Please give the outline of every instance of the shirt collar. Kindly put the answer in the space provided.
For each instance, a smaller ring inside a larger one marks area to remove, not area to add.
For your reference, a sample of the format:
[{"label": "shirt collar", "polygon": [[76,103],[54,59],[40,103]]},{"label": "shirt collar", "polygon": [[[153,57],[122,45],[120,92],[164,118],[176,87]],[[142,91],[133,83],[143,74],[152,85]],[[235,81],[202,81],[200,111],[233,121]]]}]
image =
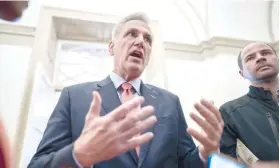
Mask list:
[{"label": "shirt collar", "polygon": [[[112,72],[110,75],[110,79],[111,79],[117,91],[120,86],[122,84],[126,82],[123,78],[116,74],[117,73]],[[129,83],[132,85],[136,92],[140,95],[140,88],[141,82],[140,78],[135,78],[137,79],[128,82]]]}]

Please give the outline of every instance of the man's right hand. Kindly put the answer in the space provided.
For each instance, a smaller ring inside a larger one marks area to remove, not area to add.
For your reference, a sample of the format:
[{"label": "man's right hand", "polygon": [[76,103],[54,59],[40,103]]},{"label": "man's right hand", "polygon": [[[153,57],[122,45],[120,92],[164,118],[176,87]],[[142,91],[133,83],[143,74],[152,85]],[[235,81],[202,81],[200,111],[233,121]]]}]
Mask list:
[{"label": "man's right hand", "polygon": [[79,138],[74,142],[74,154],[77,160],[82,166],[87,167],[102,161],[108,160],[112,158],[137,147],[150,141],[153,137],[153,133],[149,132],[136,136],[134,136],[138,134],[153,126],[157,120],[155,116],[153,115],[154,109],[152,106],[148,106],[140,108],[141,104],[145,101],[143,97],[137,97],[121,105],[117,108],[111,112],[104,116],[100,116],[101,102],[101,98],[98,92],[93,92],[93,100],[85,120],[85,124],[81,134]]}]

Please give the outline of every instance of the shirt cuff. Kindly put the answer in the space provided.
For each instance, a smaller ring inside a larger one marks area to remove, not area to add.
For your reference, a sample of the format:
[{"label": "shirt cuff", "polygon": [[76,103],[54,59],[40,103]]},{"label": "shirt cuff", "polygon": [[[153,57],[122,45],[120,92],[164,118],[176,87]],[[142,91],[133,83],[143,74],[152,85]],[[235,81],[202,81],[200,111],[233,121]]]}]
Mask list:
[{"label": "shirt cuff", "polygon": [[[74,153],[74,149],[72,152],[72,155],[75,162],[78,167],[79,168],[84,168],[78,161]],[[91,166],[89,167],[92,168],[95,166],[93,165]]]},{"label": "shirt cuff", "polygon": [[207,163],[207,159],[206,159],[202,156],[200,152],[199,153],[199,157],[202,161],[203,163]]},{"label": "shirt cuff", "polygon": [[79,168],[83,168],[83,167],[78,161],[74,153],[74,150],[72,150],[72,155],[74,160],[76,164]]},{"label": "shirt cuff", "polygon": [[[209,159],[206,159],[202,156],[200,152],[199,153],[199,158],[201,159],[203,163],[207,163],[207,160]],[[220,154],[220,150],[219,148],[217,154]]]}]

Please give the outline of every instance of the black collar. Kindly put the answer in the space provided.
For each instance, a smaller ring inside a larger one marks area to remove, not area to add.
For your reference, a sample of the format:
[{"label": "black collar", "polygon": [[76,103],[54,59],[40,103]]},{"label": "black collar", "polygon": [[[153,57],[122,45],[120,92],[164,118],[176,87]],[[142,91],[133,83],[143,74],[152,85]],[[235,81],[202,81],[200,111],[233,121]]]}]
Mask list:
[{"label": "black collar", "polygon": [[[256,98],[262,100],[273,100],[272,94],[270,90],[266,90],[262,87],[256,87],[251,85],[249,88],[250,89],[248,93],[248,96]],[[279,94],[279,89],[278,92]]]}]

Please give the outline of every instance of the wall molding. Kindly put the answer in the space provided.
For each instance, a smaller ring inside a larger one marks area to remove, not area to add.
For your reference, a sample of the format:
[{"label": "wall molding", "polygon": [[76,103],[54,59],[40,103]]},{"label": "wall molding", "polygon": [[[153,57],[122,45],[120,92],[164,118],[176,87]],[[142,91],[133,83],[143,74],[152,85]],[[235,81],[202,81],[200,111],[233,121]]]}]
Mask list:
[{"label": "wall molding", "polygon": [[33,45],[34,36],[36,28],[34,27],[23,25],[19,25],[11,23],[1,23],[0,26],[0,45],[19,45],[32,47]]},{"label": "wall molding", "polygon": [[15,35],[30,36],[34,36],[35,31],[35,27],[31,26],[15,24],[11,23],[1,23],[0,26],[0,33],[12,34]]},{"label": "wall molding", "polygon": [[[206,50],[213,50],[217,47],[225,47],[241,49],[242,48],[247,44],[254,41],[247,40],[228,37],[220,37],[216,36],[211,38],[207,41],[202,41],[201,43],[197,44],[185,44],[181,43],[165,42],[163,44],[165,50],[169,50],[185,52],[196,53],[202,53]],[[263,41],[263,42],[268,44],[275,48],[277,50],[279,50],[279,39],[278,41],[272,42],[267,42]],[[260,42],[262,41],[257,41]]]},{"label": "wall molding", "polygon": [[[185,52],[200,53],[204,52],[206,50],[212,50],[216,47],[224,47],[239,48],[241,49],[245,45],[253,41],[243,39],[239,39],[230,37],[221,37],[215,36],[206,41],[202,41],[201,43],[195,44],[176,43],[174,42],[163,42],[164,49],[167,50],[173,50]],[[10,39],[8,44],[15,45],[22,45],[26,46],[27,45],[31,47],[33,46],[33,43],[30,43],[30,40],[33,40],[35,35],[36,28],[31,26],[22,25],[18,25],[10,23],[0,23],[0,37],[5,37],[5,39],[1,38],[3,40],[0,40],[0,44],[7,44],[7,38],[12,38]],[[277,50],[279,50],[279,40],[272,42],[268,42],[262,41],[265,43],[267,43],[274,47]],[[20,41],[16,39],[24,39],[19,42]]]}]

